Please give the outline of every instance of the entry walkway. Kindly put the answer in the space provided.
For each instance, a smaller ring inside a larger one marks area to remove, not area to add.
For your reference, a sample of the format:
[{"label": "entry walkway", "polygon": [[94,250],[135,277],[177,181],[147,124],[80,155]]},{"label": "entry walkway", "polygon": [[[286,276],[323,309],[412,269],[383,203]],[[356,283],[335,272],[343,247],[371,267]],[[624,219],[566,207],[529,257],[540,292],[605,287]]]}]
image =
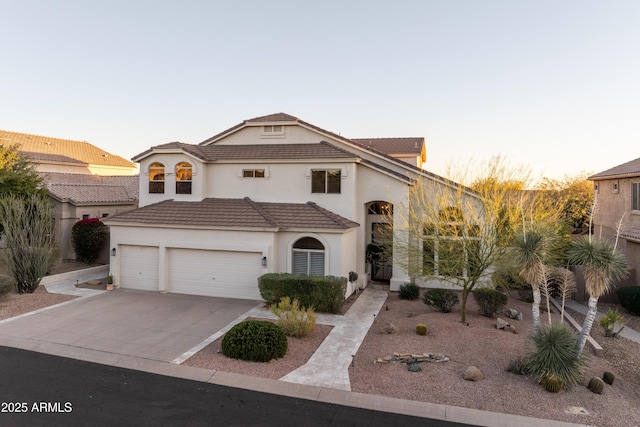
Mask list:
[{"label": "entry walkway", "polygon": [[[623,337],[636,342],[640,344],[640,332],[636,331],[632,329],[627,326],[625,326],[620,333],[619,336]],[[574,300],[565,300],[565,306],[582,314],[586,315],[589,308],[579,303]],[[605,315],[599,312],[596,315],[596,320]]]}]

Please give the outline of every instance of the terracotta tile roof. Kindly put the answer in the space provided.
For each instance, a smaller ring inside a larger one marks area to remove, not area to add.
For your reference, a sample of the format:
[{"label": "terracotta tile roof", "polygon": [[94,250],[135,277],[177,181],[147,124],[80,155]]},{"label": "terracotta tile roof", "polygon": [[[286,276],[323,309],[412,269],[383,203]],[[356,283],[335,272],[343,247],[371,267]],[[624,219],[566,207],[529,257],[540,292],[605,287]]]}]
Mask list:
[{"label": "terracotta tile roof", "polygon": [[638,159],[633,160],[604,171],[588,177],[589,180],[596,180],[602,178],[607,178],[605,179],[620,177],[627,177],[640,176],[640,158],[636,158]]},{"label": "terracotta tile roof", "polygon": [[139,194],[139,176],[103,176],[79,174],[57,173],[44,173],[40,175],[45,179],[45,186],[48,190],[50,195],[56,199],[62,201],[68,201],[76,205],[82,204],[113,203],[134,203],[138,200]]},{"label": "terracotta tile roof", "polygon": [[420,137],[408,137],[406,138],[381,138],[351,139],[351,141],[357,142],[357,143],[376,150],[382,153],[390,155],[412,154],[417,156],[421,155],[424,142],[424,138]]},{"label": "terracotta tile roof", "polygon": [[256,202],[248,198],[240,199],[208,198],[198,202],[167,200],[114,216],[109,220],[116,223],[208,227],[264,228],[272,229],[305,228],[343,230],[359,226],[358,224],[309,202],[305,204]]},{"label": "terracotta tile roof", "polygon": [[239,145],[221,145],[201,146],[199,148],[208,160],[235,159],[300,159],[323,158],[357,158],[358,156],[354,154],[326,142],[312,144],[261,144]]},{"label": "terracotta tile roof", "polygon": [[246,122],[267,122],[290,121],[299,121],[298,118],[285,113],[278,113],[257,117],[250,119],[244,121]]},{"label": "terracotta tile roof", "polygon": [[148,154],[152,153],[156,149],[178,149],[183,150],[188,153],[193,155],[195,157],[206,161],[206,157],[199,145],[188,144],[180,142],[171,142],[169,143],[163,144],[151,147],[151,148],[137,155],[133,159],[135,160],[144,157]]},{"label": "terracotta tile roof", "polygon": [[28,155],[36,162],[58,162],[76,164],[86,164],[107,166],[135,168],[135,164],[119,156],[111,154],[85,141],[79,141],[13,132],[0,130],[0,144],[7,145],[19,144],[19,151]]}]

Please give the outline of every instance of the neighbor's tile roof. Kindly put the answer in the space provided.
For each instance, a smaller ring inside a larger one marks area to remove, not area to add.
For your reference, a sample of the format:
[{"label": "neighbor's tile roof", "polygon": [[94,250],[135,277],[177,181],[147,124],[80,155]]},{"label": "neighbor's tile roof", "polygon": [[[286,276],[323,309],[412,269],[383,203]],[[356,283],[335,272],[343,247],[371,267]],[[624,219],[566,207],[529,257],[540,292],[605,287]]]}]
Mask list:
[{"label": "neighbor's tile roof", "polygon": [[344,230],[359,226],[357,223],[309,202],[305,204],[293,203],[276,203],[256,202],[248,198],[240,199],[208,198],[198,202],[167,200],[114,216],[110,220],[115,223],[212,227],[265,228],[306,228]]},{"label": "neighbor's tile roof", "polygon": [[111,154],[85,141],[78,141],[0,130],[0,144],[7,145],[19,144],[19,151],[25,153],[35,162],[58,162],[74,164],[86,164],[106,166],[123,167],[135,168],[135,164],[119,156]]},{"label": "neighbor's tile roof", "polygon": [[640,158],[636,158],[638,159],[633,160],[604,171],[588,177],[589,180],[594,180],[602,178],[607,178],[605,179],[620,177],[627,177],[640,176]]},{"label": "neighbor's tile roof", "polygon": [[68,201],[74,204],[123,203],[125,204],[137,202],[139,195],[139,176],[103,176],[79,174],[57,173],[44,173],[40,175],[45,179],[45,186],[52,197],[62,201]]},{"label": "neighbor's tile roof", "polygon": [[368,138],[364,139],[360,138],[350,140],[385,154],[391,155],[410,154],[418,156],[421,155],[424,142],[424,138],[418,137],[409,137],[405,138]]}]

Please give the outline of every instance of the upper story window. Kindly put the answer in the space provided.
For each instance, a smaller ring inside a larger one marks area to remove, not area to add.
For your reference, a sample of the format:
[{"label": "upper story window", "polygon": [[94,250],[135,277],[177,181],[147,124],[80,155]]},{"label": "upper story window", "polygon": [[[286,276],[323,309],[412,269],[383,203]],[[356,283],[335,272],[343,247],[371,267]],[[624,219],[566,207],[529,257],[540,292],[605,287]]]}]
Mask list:
[{"label": "upper story window", "polygon": [[632,182],[632,198],[631,196],[632,205],[631,209],[634,211],[640,211],[640,182]]},{"label": "upper story window", "polygon": [[284,126],[282,125],[265,125],[262,129],[262,136],[265,137],[280,137],[284,136],[285,130]]},{"label": "upper story window", "polygon": [[149,167],[149,193],[164,193],[165,168],[163,164],[158,162],[153,162]]},{"label": "upper story window", "polygon": [[181,162],[176,165],[176,194],[192,194],[192,164],[185,162]]},{"label": "upper story window", "polygon": [[245,178],[264,178],[265,176],[265,170],[263,169],[245,169],[247,170],[243,170],[243,175],[241,175]]},{"label": "upper story window", "polygon": [[341,169],[330,169],[328,170],[314,170],[311,172],[312,186],[312,193],[341,193]]}]

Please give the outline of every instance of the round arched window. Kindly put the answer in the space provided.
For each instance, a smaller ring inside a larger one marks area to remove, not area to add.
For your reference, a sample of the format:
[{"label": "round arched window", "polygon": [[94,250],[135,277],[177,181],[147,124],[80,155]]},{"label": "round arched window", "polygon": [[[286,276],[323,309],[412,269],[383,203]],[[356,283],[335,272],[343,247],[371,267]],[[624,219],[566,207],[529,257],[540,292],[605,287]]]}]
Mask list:
[{"label": "round arched window", "polygon": [[292,275],[302,274],[312,276],[324,276],[325,272],[325,249],[323,244],[315,238],[309,237],[304,237],[294,242],[292,253]]}]

